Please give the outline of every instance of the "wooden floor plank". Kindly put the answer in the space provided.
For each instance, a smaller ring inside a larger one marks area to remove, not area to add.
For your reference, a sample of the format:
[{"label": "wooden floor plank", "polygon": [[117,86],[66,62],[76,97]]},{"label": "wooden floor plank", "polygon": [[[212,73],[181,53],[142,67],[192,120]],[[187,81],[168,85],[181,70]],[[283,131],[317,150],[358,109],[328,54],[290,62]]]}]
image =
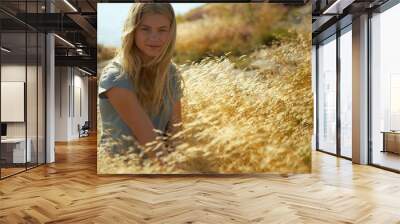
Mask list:
[{"label": "wooden floor plank", "polygon": [[213,223],[386,223],[400,223],[400,175],[369,166],[354,165],[349,161],[318,152],[313,152],[313,173],[297,175],[212,175],[201,176],[191,175],[178,176],[112,175],[98,176],[96,164],[96,137],[87,137],[75,142],[56,144],[56,163],[42,166],[0,181],[0,223]]}]

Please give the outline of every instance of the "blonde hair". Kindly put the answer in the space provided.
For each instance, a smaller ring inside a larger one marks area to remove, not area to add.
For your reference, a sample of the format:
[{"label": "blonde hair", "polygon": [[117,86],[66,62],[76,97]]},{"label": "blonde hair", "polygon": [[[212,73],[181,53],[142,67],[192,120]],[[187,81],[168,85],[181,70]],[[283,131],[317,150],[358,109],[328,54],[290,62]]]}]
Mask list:
[{"label": "blonde hair", "polygon": [[[168,72],[175,46],[176,36],[176,23],[175,14],[172,7],[169,3],[136,3],[130,8],[129,13],[124,25],[122,37],[122,44],[116,57],[121,65],[123,73],[127,73],[133,83],[139,101],[146,111],[151,114],[155,114],[159,112],[163,102],[164,90],[166,92],[170,100],[172,100],[168,76]],[[169,38],[162,51],[157,57],[152,58],[152,60],[145,64],[142,61],[139,55],[139,50],[135,43],[135,33],[137,28],[140,24],[143,16],[148,13],[152,13],[165,15],[170,21]]]}]

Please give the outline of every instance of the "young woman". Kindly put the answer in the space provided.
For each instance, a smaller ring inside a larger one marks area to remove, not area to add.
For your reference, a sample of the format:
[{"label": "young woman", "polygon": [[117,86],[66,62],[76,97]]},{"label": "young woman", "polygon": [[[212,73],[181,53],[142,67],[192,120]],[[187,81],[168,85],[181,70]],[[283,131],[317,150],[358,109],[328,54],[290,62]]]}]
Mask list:
[{"label": "young woman", "polygon": [[[100,115],[102,123],[99,144],[107,151],[111,153],[123,153],[130,147],[138,148],[129,143],[111,147],[110,142],[116,142],[131,138],[141,146],[154,141],[160,133],[169,133],[173,134],[178,131],[175,125],[181,122],[181,104],[180,99],[182,94],[181,85],[181,79],[171,61],[176,39],[176,23],[174,11],[170,4],[160,3],[136,3],[131,7],[123,29],[122,45],[116,57],[104,69],[100,77],[98,90]],[[158,152],[165,153],[164,146],[159,144]],[[155,156],[157,151],[151,151],[148,156]]]}]

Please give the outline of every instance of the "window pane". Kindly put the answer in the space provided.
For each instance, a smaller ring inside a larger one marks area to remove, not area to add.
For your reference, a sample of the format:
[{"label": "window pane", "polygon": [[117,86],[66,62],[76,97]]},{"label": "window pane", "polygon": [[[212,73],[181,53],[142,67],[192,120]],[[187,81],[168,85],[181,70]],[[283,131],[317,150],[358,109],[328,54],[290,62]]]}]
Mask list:
[{"label": "window pane", "polygon": [[341,132],[341,155],[347,157],[352,158],[352,34],[351,30],[341,35],[340,40],[340,98],[340,110]]},{"label": "window pane", "polygon": [[[25,170],[25,163],[30,160],[30,151],[29,144],[27,145],[25,140],[26,134],[26,122],[24,117],[25,107],[24,103],[26,84],[26,32],[20,32],[16,33],[1,33],[1,47],[8,50],[1,50],[1,104],[0,108],[1,112],[1,122],[7,131],[2,132],[1,149],[1,172],[2,178]],[[28,146],[28,150],[25,148]]]},{"label": "window pane", "polygon": [[321,150],[333,153],[336,153],[336,46],[335,35],[331,38],[325,43],[321,44],[318,49],[318,148]]}]

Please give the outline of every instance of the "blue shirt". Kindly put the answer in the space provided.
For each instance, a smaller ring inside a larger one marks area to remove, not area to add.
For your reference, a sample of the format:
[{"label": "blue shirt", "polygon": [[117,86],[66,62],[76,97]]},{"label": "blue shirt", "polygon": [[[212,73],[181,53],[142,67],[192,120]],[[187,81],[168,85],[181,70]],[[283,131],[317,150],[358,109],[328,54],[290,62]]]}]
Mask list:
[{"label": "blue shirt", "polygon": [[[135,93],[135,88],[131,80],[127,74],[121,74],[121,65],[116,62],[112,62],[112,65],[107,68],[101,75],[98,87],[98,101],[100,113],[100,136],[99,143],[101,147],[103,143],[109,145],[109,147],[104,148],[112,153],[122,153],[128,150],[128,147],[133,147],[135,149],[133,142],[134,137],[129,127],[121,118],[118,113],[111,104],[105,94],[105,92],[114,87],[123,88]],[[153,124],[154,128],[164,132],[166,131],[168,123],[172,114],[174,103],[182,97],[182,91],[180,83],[181,79],[174,65],[170,63],[167,79],[172,91],[171,93],[173,100],[171,101],[165,91],[163,96],[164,102],[159,113],[152,116],[148,115]],[[109,142],[117,143],[111,147]]]}]

